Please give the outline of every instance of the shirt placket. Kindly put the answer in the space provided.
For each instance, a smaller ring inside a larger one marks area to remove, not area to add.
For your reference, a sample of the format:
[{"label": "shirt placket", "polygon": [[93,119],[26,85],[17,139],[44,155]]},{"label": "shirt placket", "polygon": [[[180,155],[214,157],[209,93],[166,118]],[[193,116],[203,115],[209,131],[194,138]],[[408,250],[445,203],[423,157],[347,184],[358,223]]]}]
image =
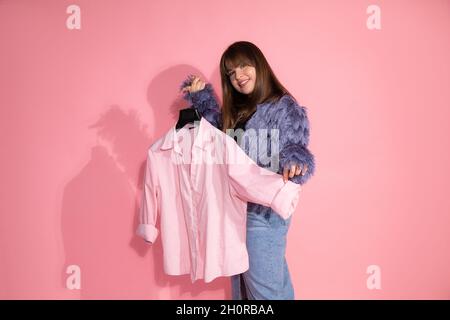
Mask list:
[{"label": "shirt placket", "polygon": [[201,168],[201,164],[202,156],[201,150],[194,147],[192,150],[191,157],[190,178],[192,211],[193,231],[195,242],[195,255],[196,259],[195,278],[196,279],[202,278],[203,272],[203,257],[201,251],[201,240],[200,215],[201,213],[199,209],[200,191],[198,187],[199,180],[198,179]]},{"label": "shirt placket", "polygon": [[183,199],[185,218],[188,229],[189,227],[188,234],[190,255],[191,261],[191,279],[194,281],[200,278],[203,267],[203,259],[201,258],[200,245],[200,236],[198,210],[197,211],[198,195],[197,188],[199,164],[197,163],[199,155],[195,147],[188,151],[189,157],[183,156],[183,154],[177,154],[178,159],[178,163],[182,163],[182,169],[179,170],[182,194],[180,195]]}]

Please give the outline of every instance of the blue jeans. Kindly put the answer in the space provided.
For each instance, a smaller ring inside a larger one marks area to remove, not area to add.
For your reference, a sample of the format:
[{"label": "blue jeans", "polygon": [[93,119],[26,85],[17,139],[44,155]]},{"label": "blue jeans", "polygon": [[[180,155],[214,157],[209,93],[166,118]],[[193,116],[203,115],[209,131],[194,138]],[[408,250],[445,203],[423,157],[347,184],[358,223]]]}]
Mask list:
[{"label": "blue jeans", "polygon": [[285,220],[272,210],[268,213],[257,214],[253,212],[247,212],[247,248],[249,255],[249,268],[244,274],[231,276],[232,300],[290,300],[294,299],[294,292],[285,256],[286,242],[286,237],[291,221],[291,217]]}]

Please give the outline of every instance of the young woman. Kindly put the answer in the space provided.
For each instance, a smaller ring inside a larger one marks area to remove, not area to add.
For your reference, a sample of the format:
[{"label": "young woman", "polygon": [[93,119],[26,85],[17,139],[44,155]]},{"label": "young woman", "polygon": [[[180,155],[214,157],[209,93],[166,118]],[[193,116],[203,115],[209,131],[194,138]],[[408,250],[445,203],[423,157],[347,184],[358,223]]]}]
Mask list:
[{"label": "young woman", "polygon": [[[241,128],[245,130],[243,138],[250,128],[255,132],[262,132],[258,129],[266,129],[270,136],[271,128],[278,131],[278,154],[271,154],[271,142],[266,146],[256,143],[243,147],[248,156],[267,152],[269,157],[278,156],[279,164],[276,168],[286,182],[287,178],[296,183],[303,184],[314,174],[315,166],[314,155],[308,150],[309,136],[309,124],[305,107],[300,106],[289,92],[279,82],[260,49],[250,42],[238,41],[229,46],[222,55],[220,63],[221,82],[223,93],[223,105],[221,111],[217,102],[211,85],[204,82],[198,77],[191,76],[181,84],[181,88],[185,98],[212,124],[225,132],[229,129]],[[232,299],[266,299],[271,300],[294,299],[294,292],[285,256],[286,236],[292,218],[285,220],[270,208],[249,202],[247,206],[247,247],[249,255],[249,270],[242,274],[231,277]],[[260,159],[254,159],[260,166],[267,167],[267,162]]]}]

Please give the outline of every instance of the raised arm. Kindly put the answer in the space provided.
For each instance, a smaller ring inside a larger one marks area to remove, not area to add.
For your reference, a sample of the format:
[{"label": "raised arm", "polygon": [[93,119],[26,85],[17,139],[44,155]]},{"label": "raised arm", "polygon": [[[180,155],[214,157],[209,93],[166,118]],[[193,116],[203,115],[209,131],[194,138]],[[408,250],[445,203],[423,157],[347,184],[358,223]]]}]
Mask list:
[{"label": "raised arm", "polygon": [[195,78],[189,77],[181,83],[180,89],[184,92],[183,98],[188,101],[191,105],[191,107],[196,108],[204,118],[206,118],[215,128],[222,129],[222,114],[213,89],[211,84],[207,83],[200,91],[194,82]]}]

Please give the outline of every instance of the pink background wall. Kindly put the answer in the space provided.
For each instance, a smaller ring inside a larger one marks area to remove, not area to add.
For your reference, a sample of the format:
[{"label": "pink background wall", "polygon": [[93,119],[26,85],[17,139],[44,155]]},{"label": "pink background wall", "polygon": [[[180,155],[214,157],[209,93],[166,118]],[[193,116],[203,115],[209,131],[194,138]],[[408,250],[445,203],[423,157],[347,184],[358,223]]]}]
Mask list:
[{"label": "pink background wall", "polygon": [[[152,248],[134,236],[147,147],[175,123],[178,109],[186,106],[176,91],[186,74],[195,73],[212,83],[220,95],[218,63],[223,50],[235,40],[249,40],[261,48],[280,80],[309,111],[311,126],[311,148],[317,159],[317,174],[303,189],[302,198],[289,231],[287,254],[297,299],[450,299],[450,196],[450,125],[450,1],[234,1],[48,1],[0,0],[0,103],[1,109],[0,291],[1,299],[134,299],[229,299],[230,289],[228,278],[220,278],[209,284],[199,282],[191,284],[188,276],[170,277],[162,273],[160,240]],[[81,30],[66,29],[67,7],[76,3],[81,9]],[[67,266],[78,265],[81,269],[81,290],[66,289]],[[381,30],[368,30],[366,7],[374,4],[381,8]],[[368,289],[369,265],[379,266],[381,289]]]}]

